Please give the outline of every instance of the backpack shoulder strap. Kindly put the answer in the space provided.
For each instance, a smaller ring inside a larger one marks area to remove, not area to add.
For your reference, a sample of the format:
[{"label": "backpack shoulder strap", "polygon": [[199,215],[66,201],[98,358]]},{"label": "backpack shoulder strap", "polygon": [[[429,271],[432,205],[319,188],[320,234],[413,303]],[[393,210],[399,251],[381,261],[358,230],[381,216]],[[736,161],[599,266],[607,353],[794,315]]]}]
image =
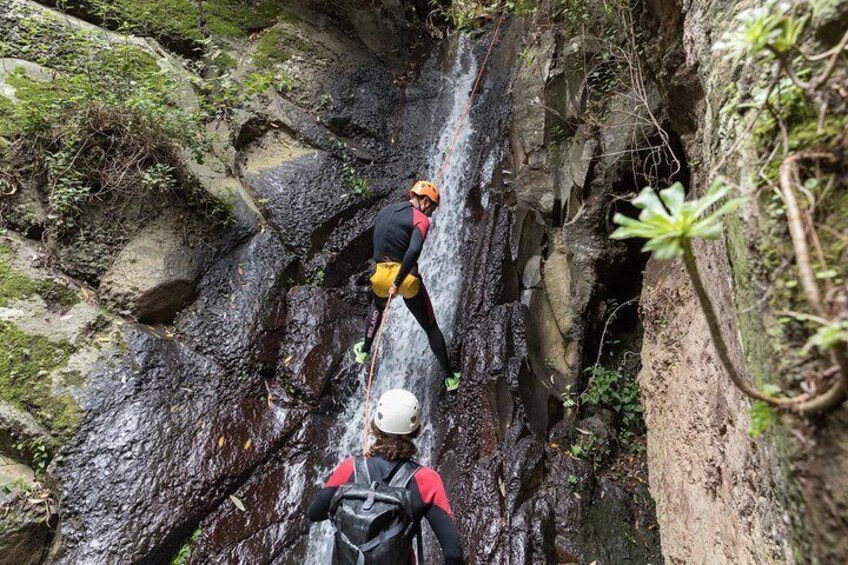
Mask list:
[{"label": "backpack shoulder strap", "polygon": [[396,487],[407,488],[410,482],[420,467],[420,465],[411,461],[405,461],[402,465],[394,474],[388,486]]},{"label": "backpack shoulder strap", "polygon": [[354,458],[354,483],[360,485],[366,486],[371,484],[371,479],[366,457],[364,456],[358,456]]}]

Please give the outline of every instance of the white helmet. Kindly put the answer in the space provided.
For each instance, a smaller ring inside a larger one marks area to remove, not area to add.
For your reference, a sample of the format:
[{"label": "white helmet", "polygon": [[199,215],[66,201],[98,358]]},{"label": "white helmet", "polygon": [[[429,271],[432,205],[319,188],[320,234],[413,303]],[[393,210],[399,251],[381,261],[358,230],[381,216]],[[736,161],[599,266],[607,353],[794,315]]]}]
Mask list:
[{"label": "white helmet", "polygon": [[374,425],[384,433],[396,435],[407,435],[413,433],[420,425],[420,405],[415,395],[408,391],[401,389],[392,389],[382,394],[378,402],[374,421]]}]

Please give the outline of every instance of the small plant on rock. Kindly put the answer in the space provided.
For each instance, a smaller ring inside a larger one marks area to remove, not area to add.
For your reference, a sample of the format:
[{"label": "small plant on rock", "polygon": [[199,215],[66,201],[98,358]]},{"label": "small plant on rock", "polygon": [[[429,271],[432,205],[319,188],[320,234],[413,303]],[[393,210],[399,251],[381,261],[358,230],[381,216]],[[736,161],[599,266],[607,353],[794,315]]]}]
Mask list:
[{"label": "small plant on rock", "polygon": [[[714,211],[709,210],[727,196],[729,188],[720,178],[711,187],[706,196],[686,202],[683,187],[679,182],[657,194],[651,187],[645,188],[631,203],[641,210],[638,220],[618,213],[613,219],[620,227],[610,236],[615,239],[642,238],[649,240],[643,249],[654,253],[656,259],[672,259],[682,257],[707,322],[718,357],[734,384],[745,394],[769,406],[796,411],[803,414],[820,412],[837,407],[845,400],[848,389],[848,360],[846,356],[846,337],[843,322],[821,315],[824,329],[814,336],[812,345],[831,350],[838,374],[836,380],[828,389],[813,397],[806,393],[794,398],[777,397],[777,388],[759,390],[750,384],[735,368],[721,330],[715,308],[698,270],[692,247],[692,238],[717,239],[723,230],[720,218],[739,206],[743,200],[737,198],[726,201]],[[823,313],[815,278],[809,273],[808,254],[802,228],[793,228],[793,224],[800,224],[800,220],[793,220],[792,215],[791,194],[787,194],[788,213],[802,280],[810,305],[818,312]]]}]

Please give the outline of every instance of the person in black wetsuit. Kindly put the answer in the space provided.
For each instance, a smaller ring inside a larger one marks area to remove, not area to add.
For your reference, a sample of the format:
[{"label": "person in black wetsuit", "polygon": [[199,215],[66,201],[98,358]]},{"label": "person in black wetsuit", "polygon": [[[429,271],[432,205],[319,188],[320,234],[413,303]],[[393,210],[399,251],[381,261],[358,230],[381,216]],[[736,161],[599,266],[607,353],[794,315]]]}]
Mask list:
[{"label": "person in black wetsuit", "polygon": [[[386,481],[402,462],[410,462],[418,450],[412,441],[418,434],[420,422],[420,406],[416,397],[406,390],[394,389],[386,392],[381,396],[377,406],[373,430],[376,440],[371,449],[371,454],[364,459],[370,481]],[[441,476],[432,468],[419,466],[407,486],[411,493],[413,516],[416,526],[415,531],[420,531],[420,524],[423,519],[427,520],[440,544],[446,565],[463,565],[464,558],[458,532]],[[324,485],[315,495],[308,509],[308,518],[314,522],[329,520],[334,496],[341,485],[355,482],[356,469],[361,469],[363,458],[348,457],[336,468]],[[409,539],[408,557],[406,563],[395,563],[391,565],[412,565],[416,563],[412,550],[413,540]],[[334,564],[340,561],[334,550]]]},{"label": "person in black wetsuit", "polygon": [[445,385],[448,391],[456,390],[460,383],[460,373],[452,371],[445,339],[437,324],[431,301],[417,268],[417,262],[429,229],[429,218],[439,205],[439,192],[435,185],[427,181],[419,181],[411,188],[409,200],[389,205],[380,212],[376,218],[373,240],[375,268],[371,278],[373,297],[366,321],[365,339],[354,346],[354,353],[359,363],[365,363],[384,312],[387,298],[398,294],[403,297],[406,305],[426,334],[431,348],[446,376]]}]

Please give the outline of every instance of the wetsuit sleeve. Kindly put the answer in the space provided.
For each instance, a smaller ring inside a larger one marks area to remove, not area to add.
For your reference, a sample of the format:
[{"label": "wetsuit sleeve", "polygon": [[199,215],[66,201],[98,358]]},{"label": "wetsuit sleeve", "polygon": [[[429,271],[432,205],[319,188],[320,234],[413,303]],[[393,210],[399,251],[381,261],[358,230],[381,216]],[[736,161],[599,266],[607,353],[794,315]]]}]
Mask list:
[{"label": "wetsuit sleeve", "polygon": [[337,467],[323,487],[314,497],[307,512],[308,520],[315,522],[322,521],[329,518],[328,514],[332,499],[338,487],[348,482],[353,478],[353,458],[348,458]]},{"label": "wetsuit sleeve", "polygon": [[423,467],[414,476],[423,501],[426,507],[425,517],[430,525],[438,540],[442,549],[446,565],[464,565],[464,558],[458,531],[447,497],[443,482],[438,473],[429,468]]},{"label": "wetsuit sleeve", "polygon": [[405,253],[400,270],[394,281],[395,286],[400,287],[401,284],[417,262],[423,247],[425,237],[423,232],[418,229],[414,229],[412,234],[410,243]]}]

